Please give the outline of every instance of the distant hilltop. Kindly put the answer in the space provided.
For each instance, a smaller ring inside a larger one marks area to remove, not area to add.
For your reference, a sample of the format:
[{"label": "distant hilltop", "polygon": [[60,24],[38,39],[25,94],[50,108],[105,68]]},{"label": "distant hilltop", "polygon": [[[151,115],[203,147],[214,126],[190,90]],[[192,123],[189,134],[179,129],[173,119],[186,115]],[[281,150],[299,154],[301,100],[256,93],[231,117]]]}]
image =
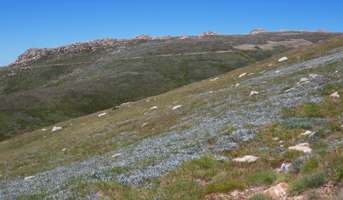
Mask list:
[{"label": "distant hilltop", "polygon": [[[221,36],[227,36],[216,32],[208,31],[195,36],[186,35],[178,36],[151,36],[146,34],[142,34],[135,37],[131,39],[114,39],[110,38],[94,40],[85,42],[80,42],[60,47],[54,48],[31,48],[27,50],[22,54],[18,57],[14,63],[8,66],[23,66],[42,57],[55,54],[69,54],[78,53],[82,51],[94,51],[99,48],[109,47],[124,46],[134,42],[140,41],[161,40],[180,39],[178,40],[198,39],[202,39],[210,37]],[[272,33],[263,28],[257,28],[250,31],[249,35],[255,35],[265,33]],[[281,30],[278,32],[307,32],[305,31],[297,31]],[[316,32],[328,32],[324,29],[320,29]]]}]

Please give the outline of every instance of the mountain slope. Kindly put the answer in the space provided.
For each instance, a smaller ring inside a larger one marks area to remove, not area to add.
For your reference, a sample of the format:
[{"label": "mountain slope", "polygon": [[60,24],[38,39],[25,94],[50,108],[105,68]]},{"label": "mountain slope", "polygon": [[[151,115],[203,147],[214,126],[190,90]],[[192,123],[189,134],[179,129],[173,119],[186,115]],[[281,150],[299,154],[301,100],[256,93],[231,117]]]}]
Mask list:
[{"label": "mountain slope", "polygon": [[[93,199],[109,196],[127,199],[134,198],[149,199],[153,198],[168,199],[178,199],[182,198],[197,199],[202,198],[207,194],[230,191],[260,184],[258,177],[256,182],[245,182],[240,185],[228,184],[220,177],[245,181],[244,174],[254,172],[254,165],[233,164],[231,158],[249,153],[258,154],[262,159],[255,165],[258,170],[265,169],[272,170],[286,159],[293,160],[304,155],[288,151],[286,147],[303,142],[309,142],[319,160],[331,155],[332,151],[337,153],[333,160],[342,158],[341,137],[342,131],[333,122],[340,123],[342,112],[342,100],[329,100],[328,95],[335,91],[342,93],[343,59],[343,38],[336,38],[324,43],[287,52],[250,66],[237,69],[221,76],[182,87],[164,94],[125,104],[115,110],[111,109],[54,125],[63,128],[59,131],[51,132],[51,127],[25,134],[0,143],[0,165],[3,179],[0,185],[0,197],[9,198],[23,197],[44,198],[76,198],[87,197]],[[325,130],[330,126],[329,132],[313,140],[298,136],[304,129]],[[136,188],[128,189],[114,182],[131,185],[152,184],[147,188]],[[277,142],[272,142],[274,137],[283,138],[285,145],[282,149]],[[290,59],[285,63],[276,62],[282,56],[286,56]],[[333,181],[341,180],[338,173],[328,177]],[[273,177],[261,184],[270,184],[276,181]],[[193,163],[183,164],[195,159],[201,159]],[[258,150],[267,146],[271,151]],[[303,191],[296,187],[295,194]],[[321,171],[325,165],[315,168]],[[226,168],[220,162],[231,166]],[[290,174],[291,179],[297,175]],[[170,172],[178,168],[182,167],[175,172]],[[202,158],[209,155],[210,159]],[[268,129],[269,125],[275,129]]]},{"label": "mountain slope", "polygon": [[145,38],[119,41],[115,40],[102,40],[78,44],[52,49],[32,49],[20,56],[16,63],[6,68],[0,70],[0,139],[6,139],[16,134],[35,129],[118,105],[130,101],[134,101],[142,98],[159,94],[184,85],[226,72],[255,62],[292,48],[309,45],[339,35],[332,33],[283,32],[279,33],[266,33],[253,35],[233,36],[209,36],[182,38],[176,37],[161,39],[153,39]]}]

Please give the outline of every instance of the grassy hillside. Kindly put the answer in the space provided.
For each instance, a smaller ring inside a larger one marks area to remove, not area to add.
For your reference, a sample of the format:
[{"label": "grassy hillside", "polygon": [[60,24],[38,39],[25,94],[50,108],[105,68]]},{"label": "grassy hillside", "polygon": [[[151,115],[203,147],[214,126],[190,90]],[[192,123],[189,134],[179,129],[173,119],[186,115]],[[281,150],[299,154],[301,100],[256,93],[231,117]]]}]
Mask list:
[{"label": "grassy hillside", "polygon": [[[64,129],[51,133],[52,125],[13,138],[0,143],[0,169],[1,173],[0,194],[9,199],[18,197],[38,199],[51,198],[74,198],[153,199],[203,199],[216,194],[228,195],[235,189],[243,190],[256,187],[264,188],[283,181],[290,183],[289,195],[297,195],[331,182],[337,188],[342,180],[342,121],[342,98],[332,99],[329,95],[336,91],[342,95],[343,59],[343,38],[339,37],[318,44],[286,52],[249,66],[231,71],[214,79],[205,80],[176,89],[160,95],[125,104],[116,109],[110,109],[89,115],[54,124]],[[314,150],[309,154],[289,150],[288,147],[305,142]],[[235,163],[231,159],[250,154],[258,156],[259,160],[254,163]],[[297,167],[295,171],[280,174],[274,170],[287,161]],[[312,137],[302,136],[301,133],[309,129],[317,134]],[[280,56],[286,56],[290,59],[285,63],[276,62]],[[250,95],[253,90],[259,94]],[[107,113],[100,118],[99,113]],[[248,74],[240,77],[244,73]]]},{"label": "grassy hillside", "polygon": [[[164,40],[144,40],[120,41],[112,46],[97,47],[96,49],[85,49],[71,53],[60,52],[46,55],[23,65],[14,65],[0,70],[0,141],[14,135],[101,110],[119,105],[125,102],[133,101],[162,93],[181,86],[251,64],[302,44],[315,43],[337,35],[338,34],[323,33],[284,32],[286,33],[268,33],[255,35],[235,36],[229,36],[193,37],[183,40],[176,38],[172,38]],[[240,48],[240,46],[249,44],[251,48]]]}]

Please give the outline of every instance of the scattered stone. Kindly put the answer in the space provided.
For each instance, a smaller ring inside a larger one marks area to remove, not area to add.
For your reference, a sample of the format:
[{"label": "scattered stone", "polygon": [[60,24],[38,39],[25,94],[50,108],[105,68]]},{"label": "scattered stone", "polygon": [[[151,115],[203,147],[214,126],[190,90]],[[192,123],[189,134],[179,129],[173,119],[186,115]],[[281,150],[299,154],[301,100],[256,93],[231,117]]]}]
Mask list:
[{"label": "scattered stone", "polygon": [[302,143],[298,144],[294,146],[288,147],[289,150],[301,151],[305,153],[311,153],[312,151],[312,149],[310,148],[308,143]]},{"label": "scattered stone", "polygon": [[291,171],[292,167],[292,163],[286,162],[285,162],[281,164],[280,168],[277,169],[277,172],[283,173],[287,173]]},{"label": "scattered stone", "polygon": [[304,83],[309,83],[310,81],[308,78],[304,77],[303,78],[302,77],[298,83],[299,84],[304,84],[302,83],[306,84]]},{"label": "scattered stone", "polygon": [[209,80],[212,82],[220,79],[217,77],[216,77]]},{"label": "scattered stone", "polygon": [[98,117],[102,117],[108,114],[105,112],[98,114]]},{"label": "scattered stone", "polygon": [[287,196],[288,183],[283,182],[269,188],[263,192],[266,195],[270,197],[275,200],[285,199]]},{"label": "scattered stone", "polygon": [[238,162],[247,162],[249,163],[254,162],[258,160],[258,157],[251,155],[246,155],[246,156],[235,158],[234,157],[233,161]]},{"label": "scattered stone", "polygon": [[155,110],[159,108],[157,106],[153,106],[148,110]]},{"label": "scattered stone", "polygon": [[247,75],[247,73],[243,73],[238,76],[240,78],[241,78]]},{"label": "scattered stone", "polygon": [[122,153],[117,153],[111,156],[112,158],[116,158],[120,156],[121,154]]},{"label": "scattered stone", "polygon": [[177,106],[173,106],[172,109],[172,110],[176,110],[182,107],[182,105],[175,105]]},{"label": "scattered stone", "polygon": [[286,90],[285,89],[285,93],[292,92],[290,91],[294,90],[294,88],[290,88]]},{"label": "scattered stone", "polygon": [[279,63],[284,62],[288,60],[288,57],[283,57],[279,59],[278,58],[278,62],[281,62]]},{"label": "scattered stone", "polygon": [[249,96],[254,96],[259,94],[259,92],[257,91],[251,91]]},{"label": "scattered stone", "polygon": [[309,76],[311,79],[315,79],[320,75],[316,74],[309,74]]},{"label": "scattered stone", "polygon": [[25,177],[24,180],[29,180],[34,178],[36,176],[27,176],[29,177]]},{"label": "scattered stone", "polygon": [[312,137],[315,133],[315,132],[308,130],[304,131],[306,132],[301,133],[301,136],[307,136]]},{"label": "scattered stone", "polygon": [[63,129],[62,127],[54,126],[51,131],[54,132],[59,131]]},{"label": "scattered stone", "polygon": [[331,94],[330,95],[331,98],[336,99],[340,98],[340,96],[338,92],[337,91]]},{"label": "scattered stone", "polygon": [[119,105],[121,106],[119,107],[128,106],[132,103],[130,102],[126,102]]},{"label": "scattered stone", "polygon": [[145,122],[140,126],[143,128],[148,125],[148,124],[149,123]]},{"label": "scattered stone", "polygon": [[214,159],[218,161],[229,161],[230,159],[228,157],[221,155],[214,155]]}]

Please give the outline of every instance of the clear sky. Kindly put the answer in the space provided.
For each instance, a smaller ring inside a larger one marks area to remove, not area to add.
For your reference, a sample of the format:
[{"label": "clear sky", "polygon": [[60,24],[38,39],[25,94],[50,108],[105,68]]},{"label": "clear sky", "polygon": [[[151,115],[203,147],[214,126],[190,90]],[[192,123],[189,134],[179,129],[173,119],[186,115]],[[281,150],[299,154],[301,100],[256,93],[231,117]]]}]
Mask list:
[{"label": "clear sky", "polygon": [[343,0],[337,0],[0,0],[0,66],[14,61],[16,57],[28,48],[56,47],[74,42],[108,37],[119,38],[131,38],[138,34],[163,35],[197,34],[207,31],[211,31],[223,33],[248,33],[252,28],[261,27],[275,31],[281,29],[298,29],[315,30],[322,28],[332,31],[343,31]]}]

